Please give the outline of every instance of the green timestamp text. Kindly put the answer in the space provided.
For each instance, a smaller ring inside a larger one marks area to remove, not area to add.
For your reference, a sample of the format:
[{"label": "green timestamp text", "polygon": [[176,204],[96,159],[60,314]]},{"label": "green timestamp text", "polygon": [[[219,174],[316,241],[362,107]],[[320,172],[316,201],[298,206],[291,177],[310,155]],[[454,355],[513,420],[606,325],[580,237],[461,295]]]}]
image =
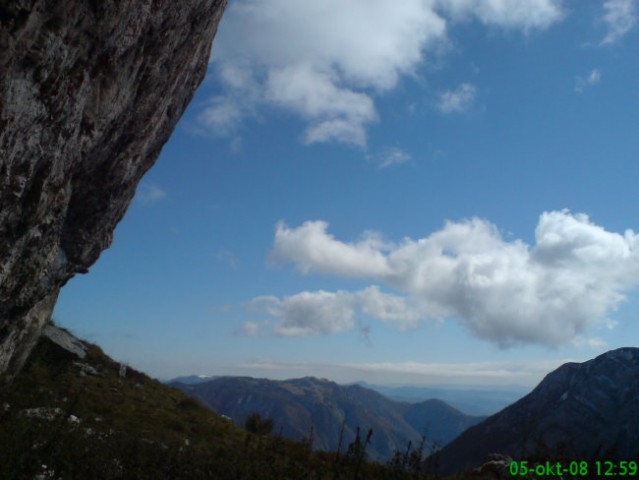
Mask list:
[{"label": "green timestamp text", "polygon": [[541,477],[566,476],[566,475],[583,477],[595,475],[599,477],[631,477],[636,475],[639,471],[638,463],[635,461],[621,461],[617,462],[609,461],[571,461],[567,462],[555,461],[548,461],[540,463],[534,463],[524,460],[520,461],[512,461],[509,465],[509,472],[511,476],[525,476],[531,474]]}]

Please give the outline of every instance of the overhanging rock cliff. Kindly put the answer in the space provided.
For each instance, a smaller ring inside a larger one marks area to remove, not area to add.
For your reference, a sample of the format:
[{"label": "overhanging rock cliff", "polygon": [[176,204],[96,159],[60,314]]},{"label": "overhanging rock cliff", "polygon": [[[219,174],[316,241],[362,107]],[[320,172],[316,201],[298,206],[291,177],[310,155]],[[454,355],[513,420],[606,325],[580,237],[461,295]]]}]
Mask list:
[{"label": "overhanging rock cliff", "polygon": [[28,355],[55,304],[60,287],[76,273],[84,273],[110,244],[114,229],[130,203],[140,178],[153,164],[207,70],[211,44],[227,0],[25,0],[0,2],[0,375],[11,380]]}]

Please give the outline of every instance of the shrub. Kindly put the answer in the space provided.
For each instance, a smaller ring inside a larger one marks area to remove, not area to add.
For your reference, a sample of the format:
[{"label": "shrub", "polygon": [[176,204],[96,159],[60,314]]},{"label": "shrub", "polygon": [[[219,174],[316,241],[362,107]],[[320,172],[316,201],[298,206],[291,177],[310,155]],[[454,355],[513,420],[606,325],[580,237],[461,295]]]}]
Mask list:
[{"label": "shrub", "polygon": [[248,432],[253,433],[259,435],[267,435],[271,434],[274,428],[274,421],[271,419],[263,419],[259,413],[251,413],[247,418],[245,422],[245,428]]}]

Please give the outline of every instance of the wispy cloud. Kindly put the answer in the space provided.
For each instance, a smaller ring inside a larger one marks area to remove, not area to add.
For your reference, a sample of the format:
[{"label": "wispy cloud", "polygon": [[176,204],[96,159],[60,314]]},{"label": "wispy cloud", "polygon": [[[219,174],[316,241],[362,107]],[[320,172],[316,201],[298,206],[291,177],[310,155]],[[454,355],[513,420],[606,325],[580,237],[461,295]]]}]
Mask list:
[{"label": "wispy cloud", "polygon": [[144,204],[148,205],[156,203],[161,200],[167,197],[166,191],[156,184],[146,182],[142,182],[138,187],[136,193],[136,198]]},{"label": "wispy cloud", "polygon": [[546,360],[530,362],[481,362],[459,363],[428,363],[411,361],[399,362],[387,362],[352,364],[343,365],[347,367],[378,372],[401,373],[409,373],[433,377],[448,377],[468,379],[493,379],[497,378],[504,379],[512,379],[526,375],[542,375],[566,362],[565,360]]},{"label": "wispy cloud", "polygon": [[260,335],[260,327],[259,323],[252,321],[245,321],[241,326],[237,333],[243,334],[245,335],[254,337]]},{"label": "wispy cloud", "polygon": [[587,77],[577,77],[576,82],[575,88],[575,92],[582,94],[586,89],[600,83],[601,79],[601,72],[597,69],[593,69]]},{"label": "wispy cloud", "polygon": [[402,76],[413,75],[429,53],[447,40],[446,27],[449,19],[472,18],[488,25],[524,31],[546,28],[563,17],[557,0],[519,1],[515,2],[460,0],[453,2],[410,0],[398,2],[387,0],[370,1],[364,0],[308,2],[295,0],[238,0],[231,3],[222,21],[213,52],[213,69],[225,93],[210,100],[199,116],[201,126],[220,135],[236,135],[242,121],[269,107],[276,107],[304,120],[307,125],[301,137],[304,143],[339,142],[363,147],[367,142],[367,127],[380,119],[374,101],[378,94],[394,89]]},{"label": "wispy cloud", "polygon": [[605,13],[602,18],[607,27],[607,33],[600,45],[607,45],[615,43],[629,32],[637,23],[637,15],[636,10],[637,4],[637,0],[607,0],[604,4]]},{"label": "wispy cloud", "polygon": [[468,83],[464,83],[454,90],[444,92],[440,94],[439,99],[438,107],[440,111],[447,114],[454,113],[462,113],[468,110],[474,102],[477,91],[476,87],[473,85]]},{"label": "wispy cloud", "polygon": [[236,365],[237,374],[267,375],[271,378],[288,378],[306,375],[323,376],[339,381],[346,382],[357,380],[363,380],[374,383],[388,383],[395,384],[402,383],[423,384],[510,385],[517,384],[534,386],[548,373],[561,365],[574,359],[558,359],[552,360],[451,363],[432,363],[413,361],[331,364],[278,362],[273,360],[262,360]]},{"label": "wispy cloud", "polygon": [[411,155],[400,148],[396,147],[388,147],[381,150],[378,154],[368,155],[366,158],[376,164],[378,169],[382,170],[387,168],[405,163],[412,159]]},{"label": "wispy cloud", "polygon": [[246,108],[243,108],[241,102],[228,98],[218,96],[210,99],[206,103],[204,109],[198,114],[198,121],[208,134],[219,136],[227,136],[235,132],[244,118],[248,115]]},{"label": "wispy cloud", "polygon": [[509,1],[499,0],[436,0],[435,4],[439,10],[444,12],[454,21],[467,21],[474,18],[487,25],[496,26],[503,28],[522,30],[527,33],[533,30],[542,30],[561,20],[565,14],[561,7],[561,2],[553,0],[513,0]]},{"label": "wispy cloud", "polygon": [[233,252],[229,250],[219,250],[216,255],[217,260],[227,265],[235,271],[239,265],[239,261]]},{"label": "wispy cloud", "polygon": [[595,344],[587,335],[591,328],[606,324],[606,318],[624,299],[624,292],[639,286],[639,236],[629,229],[623,234],[608,231],[590,221],[587,215],[563,211],[543,212],[535,231],[536,243],[531,246],[520,240],[505,241],[495,225],[478,218],[457,222],[449,222],[440,230],[418,240],[406,238],[397,244],[384,241],[380,235],[368,231],[359,241],[350,243],[337,240],[327,232],[328,223],[320,221],[309,221],[294,229],[280,222],[276,229],[273,253],[275,259],[292,262],[302,274],[319,273],[367,280],[389,286],[401,295],[385,293],[377,284],[352,292],[304,292],[288,297],[261,297],[254,300],[277,321],[275,328],[281,335],[313,335],[333,333],[354,328],[357,316],[362,314],[405,328],[412,328],[424,321],[454,318],[477,336],[505,347],[520,343],[534,343],[553,346],[576,341]]},{"label": "wispy cloud", "polygon": [[590,337],[579,335],[574,338],[571,342],[573,346],[580,348],[587,348],[600,351],[606,349],[607,343],[603,339],[596,337]]}]

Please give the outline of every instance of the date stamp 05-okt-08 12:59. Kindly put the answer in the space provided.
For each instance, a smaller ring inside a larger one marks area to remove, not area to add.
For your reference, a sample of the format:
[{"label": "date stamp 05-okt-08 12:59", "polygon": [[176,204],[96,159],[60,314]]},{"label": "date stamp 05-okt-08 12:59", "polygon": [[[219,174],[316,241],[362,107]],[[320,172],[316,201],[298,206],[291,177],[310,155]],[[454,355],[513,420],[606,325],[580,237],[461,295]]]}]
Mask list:
[{"label": "date stamp 05-okt-08 12:59", "polygon": [[596,477],[608,477],[639,478],[637,474],[639,470],[638,462],[634,461],[594,461],[590,462],[586,461],[555,462],[547,461],[544,463],[534,463],[524,460],[520,461],[511,461],[509,465],[509,472],[513,477],[531,475],[535,475],[539,477],[561,477],[565,476],[595,478]]}]

